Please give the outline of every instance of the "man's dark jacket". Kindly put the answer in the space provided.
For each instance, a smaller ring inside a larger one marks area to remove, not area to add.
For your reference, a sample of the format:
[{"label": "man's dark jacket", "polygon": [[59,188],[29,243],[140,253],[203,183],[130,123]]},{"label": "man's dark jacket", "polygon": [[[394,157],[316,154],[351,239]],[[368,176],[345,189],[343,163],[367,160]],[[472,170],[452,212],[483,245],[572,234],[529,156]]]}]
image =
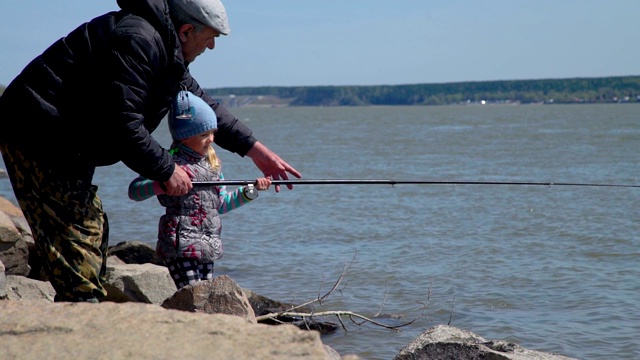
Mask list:
[{"label": "man's dark jacket", "polygon": [[0,98],[0,141],[9,144],[35,160],[49,163],[57,169],[90,169],[97,166],[111,165],[120,161],[139,174],[153,180],[165,181],[169,179],[175,166],[170,155],[151,135],[168,111],[173,98],[182,87],[201,97],[212,106],[218,117],[218,131],[215,142],[221,147],[244,156],[255,142],[250,129],[205,93],[191,76],[182,55],[176,32],[170,20],[165,0],[117,0],[121,10],[100,16],[80,26],[65,37],[52,44],[45,52],[33,60],[11,83]]}]

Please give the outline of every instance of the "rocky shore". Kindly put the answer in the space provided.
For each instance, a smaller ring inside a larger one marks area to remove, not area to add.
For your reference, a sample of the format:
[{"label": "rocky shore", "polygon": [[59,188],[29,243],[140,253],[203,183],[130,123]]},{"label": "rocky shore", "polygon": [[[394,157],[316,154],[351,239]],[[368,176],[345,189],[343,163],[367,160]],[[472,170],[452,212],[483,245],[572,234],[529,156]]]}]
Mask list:
[{"label": "rocky shore", "polygon": [[[158,262],[151,246],[137,242],[124,242],[110,247],[106,287],[109,295],[100,303],[53,303],[55,292],[42,272],[33,249],[33,238],[20,209],[0,196],[0,350],[1,358],[22,360],[59,359],[265,359],[333,359],[356,360],[361,358],[356,354],[340,354],[322,342],[322,333],[311,326],[309,321],[291,318],[283,324],[273,325],[257,321],[257,317],[267,314],[278,314],[294,305],[269,299],[242,288],[226,275],[177,290],[166,268]],[[498,340],[487,340],[471,332],[446,325],[438,325],[426,330],[398,353],[393,360],[427,359],[572,360],[568,357],[525,349],[516,344]]]}]

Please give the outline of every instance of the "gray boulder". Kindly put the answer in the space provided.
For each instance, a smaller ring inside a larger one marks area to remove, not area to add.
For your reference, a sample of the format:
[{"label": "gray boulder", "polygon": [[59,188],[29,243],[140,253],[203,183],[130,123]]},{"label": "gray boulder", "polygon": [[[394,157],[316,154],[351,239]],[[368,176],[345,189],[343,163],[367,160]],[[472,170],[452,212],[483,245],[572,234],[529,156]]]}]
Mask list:
[{"label": "gray boulder", "polygon": [[108,294],[104,301],[121,302],[138,302],[154,304],[159,304],[176,292],[176,287],[166,267],[154,265],[150,263],[140,264],[124,264],[121,262],[112,264],[117,257],[108,257],[107,264],[107,281],[104,286]]},{"label": "gray boulder", "polygon": [[219,313],[233,315],[244,318],[253,323],[256,323],[255,314],[247,297],[241,288],[227,275],[221,275],[209,281],[202,281],[198,282],[193,285],[188,285],[178,290],[174,295],[163,302],[162,307],[169,309],[174,309],[192,312],[200,312],[212,314]]},{"label": "gray boulder", "polygon": [[6,284],[0,284],[0,287],[4,287],[4,296],[1,288],[0,291],[0,299],[7,300],[20,300],[34,302],[50,303],[54,301],[55,291],[49,281],[42,281],[28,278],[23,276],[11,275],[6,275]]},{"label": "gray boulder", "polygon": [[21,210],[7,199],[0,197],[0,260],[5,264],[5,272],[9,275],[17,275],[28,276],[31,270],[29,263],[29,242],[33,243],[32,235]]},{"label": "gray boulder", "polygon": [[484,359],[499,360],[577,360],[568,357],[525,349],[516,344],[503,341],[489,341],[471,332],[446,325],[438,325],[427,330],[400,351],[394,360],[448,360],[455,359],[466,360]]},{"label": "gray boulder", "polygon": [[22,235],[8,215],[0,210],[0,260],[5,264],[5,272],[9,275],[19,275],[26,276],[30,273],[31,269],[29,265],[29,255],[28,246]]},{"label": "gray boulder", "polygon": [[124,241],[109,247],[109,255],[116,256],[124,262],[128,264],[139,264],[150,263],[162,266],[164,266],[164,263],[157,256],[155,249],[148,244],[138,241]]}]

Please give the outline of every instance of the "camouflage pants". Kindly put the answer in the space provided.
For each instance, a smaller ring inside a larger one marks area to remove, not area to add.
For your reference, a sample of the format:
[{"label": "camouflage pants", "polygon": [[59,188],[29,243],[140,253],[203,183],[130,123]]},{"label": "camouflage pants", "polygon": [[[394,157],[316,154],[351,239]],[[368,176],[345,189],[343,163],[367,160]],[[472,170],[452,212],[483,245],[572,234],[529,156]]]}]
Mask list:
[{"label": "camouflage pants", "polygon": [[97,186],[91,185],[94,169],[69,172],[51,168],[32,160],[25,158],[21,152],[9,146],[0,144],[0,148],[15,195],[33,234],[38,255],[42,261],[44,270],[56,292],[55,301],[94,301],[107,295],[103,285],[106,273],[106,260],[108,248],[108,221],[100,199],[97,195]]}]

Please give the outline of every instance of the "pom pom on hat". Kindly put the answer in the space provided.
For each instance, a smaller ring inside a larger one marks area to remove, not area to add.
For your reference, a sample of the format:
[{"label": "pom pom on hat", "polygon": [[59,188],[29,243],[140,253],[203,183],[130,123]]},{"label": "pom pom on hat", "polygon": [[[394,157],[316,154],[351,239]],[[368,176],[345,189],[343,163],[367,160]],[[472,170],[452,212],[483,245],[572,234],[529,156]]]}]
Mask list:
[{"label": "pom pom on hat", "polygon": [[186,91],[180,91],[173,103],[169,116],[169,129],[174,140],[182,140],[192,136],[200,134],[217,128],[217,118],[214,111],[204,100],[190,92]]},{"label": "pom pom on hat", "polygon": [[185,13],[191,16],[203,24],[214,29],[223,35],[227,35],[230,33],[230,29],[225,8],[220,0],[170,0],[172,4]]}]

